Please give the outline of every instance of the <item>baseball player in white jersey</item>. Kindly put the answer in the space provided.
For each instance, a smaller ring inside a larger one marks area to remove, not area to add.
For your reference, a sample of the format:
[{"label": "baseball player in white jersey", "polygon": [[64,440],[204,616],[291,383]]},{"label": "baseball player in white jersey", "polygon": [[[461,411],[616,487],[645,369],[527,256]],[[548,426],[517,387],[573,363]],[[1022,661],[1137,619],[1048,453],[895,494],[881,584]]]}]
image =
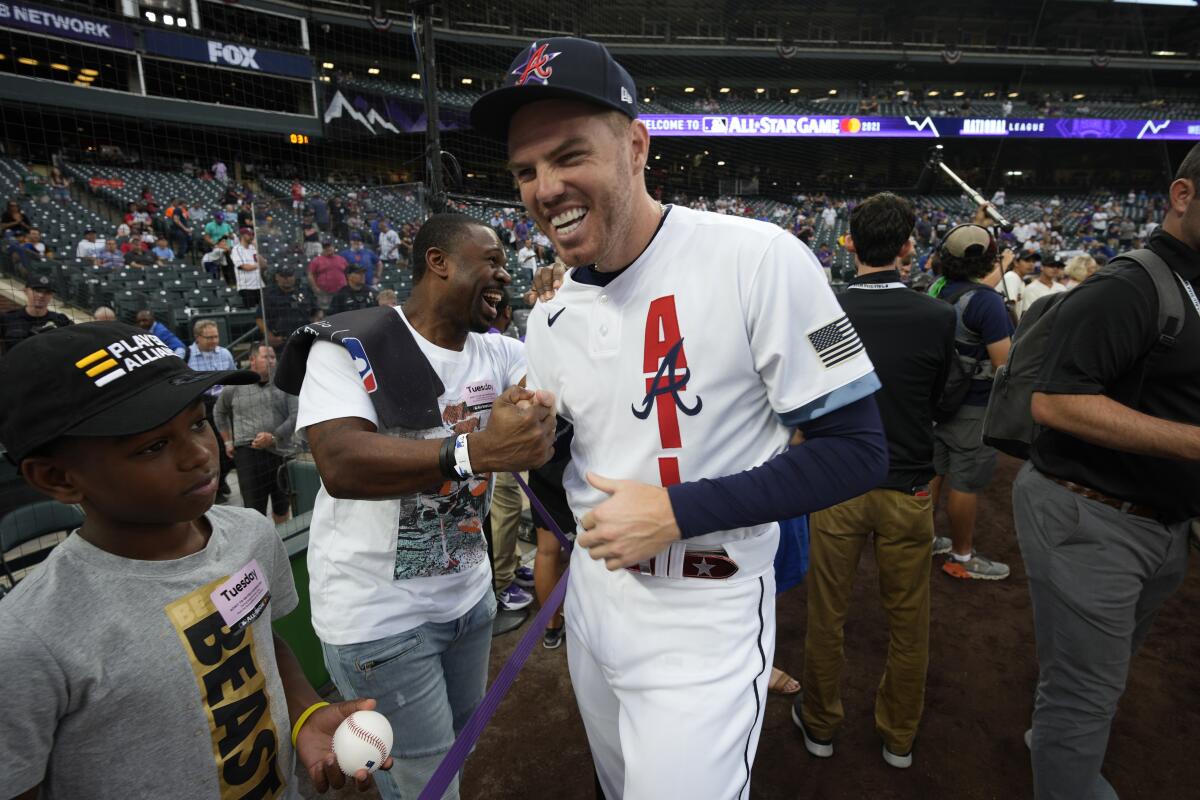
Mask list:
[{"label": "baseball player in white jersey", "polygon": [[[537,304],[528,321],[527,383],[555,392],[558,414],[574,424],[575,434],[564,485],[580,528],[565,606],[570,673],[604,794],[610,800],[639,798],[746,798],[763,714],[775,635],[773,560],[779,538],[776,521],[839,502],[873,487],[887,471],[886,445],[872,395],[879,385],[861,343],[832,295],[813,253],[788,232],[766,223],[657,204],[643,183],[650,136],[636,115],[634,82],[601,45],[581,39],[554,38],[535,42],[515,59],[503,87],[483,96],[471,111],[474,128],[508,141],[510,164],[528,210],[571,270],[550,302]],[[788,440],[798,427],[806,443],[787,451]]]}]

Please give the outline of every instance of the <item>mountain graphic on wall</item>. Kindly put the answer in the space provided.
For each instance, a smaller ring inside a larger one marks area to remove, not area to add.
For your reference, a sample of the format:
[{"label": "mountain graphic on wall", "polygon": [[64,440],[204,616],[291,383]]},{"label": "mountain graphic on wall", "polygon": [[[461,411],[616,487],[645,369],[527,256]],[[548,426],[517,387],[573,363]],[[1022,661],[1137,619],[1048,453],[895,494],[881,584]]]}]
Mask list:
[{"label": "mountain graphic on wall", "polygon": [[365,113],[361,110],[356,108],[341,92],[337,90],[328,103],[324,115],[324,123],[328,124],[345,116],[361,124],[371,133],[377,135],[382,131],[376,128],[399,134],[400,130],[375,109],[358,98],[365,108]]}]

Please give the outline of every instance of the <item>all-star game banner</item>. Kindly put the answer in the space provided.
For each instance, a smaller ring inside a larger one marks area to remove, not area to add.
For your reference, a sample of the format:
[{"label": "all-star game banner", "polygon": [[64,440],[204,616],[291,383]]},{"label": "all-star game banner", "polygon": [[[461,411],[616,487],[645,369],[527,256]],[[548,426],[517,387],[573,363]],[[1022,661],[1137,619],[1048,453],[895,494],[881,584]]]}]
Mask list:
[{"label": "all-star game banner", "polygon": [[911,116],[884,117],[779,115],[729,115],[680,114],[640,116],[653,136],[768,137],[984,138],[1008,137],[1013,138],[1176,140],[1200,140],[1200,120],[1174,120],[1071,118],[1045,118],[1039,119]]}]

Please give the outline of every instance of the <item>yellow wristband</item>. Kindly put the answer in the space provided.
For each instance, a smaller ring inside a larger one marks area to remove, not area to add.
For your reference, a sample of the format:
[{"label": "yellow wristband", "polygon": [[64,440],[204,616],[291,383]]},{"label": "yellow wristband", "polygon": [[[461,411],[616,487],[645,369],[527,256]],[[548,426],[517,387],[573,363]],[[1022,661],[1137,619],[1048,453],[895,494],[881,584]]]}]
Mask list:
[{"label": "yellow wristband", "polygon": [[321,708],[331,704],[322,700],[313,704],[304,711],[293,726],[291,738],[293,747],[295,747],[300,729],[312,714]]}]

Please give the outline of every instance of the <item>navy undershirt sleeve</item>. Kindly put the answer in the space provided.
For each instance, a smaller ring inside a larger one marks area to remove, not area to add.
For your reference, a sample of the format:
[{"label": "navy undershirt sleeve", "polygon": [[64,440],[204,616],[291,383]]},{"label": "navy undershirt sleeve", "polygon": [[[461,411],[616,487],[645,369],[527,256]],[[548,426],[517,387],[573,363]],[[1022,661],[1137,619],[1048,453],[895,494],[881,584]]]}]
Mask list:
[{"label": "navy undershirt sleeve", "polygon": [[668,493],[682,537],[686,539],[721,530],[733,529],[793,518],[840,503],[869,491],[885,479],[889,467],[888,450],[879,411],[872,395],[802,424],[804,442],[787,450],[755,468],[719,478],[694,481],[668,487]]}]

